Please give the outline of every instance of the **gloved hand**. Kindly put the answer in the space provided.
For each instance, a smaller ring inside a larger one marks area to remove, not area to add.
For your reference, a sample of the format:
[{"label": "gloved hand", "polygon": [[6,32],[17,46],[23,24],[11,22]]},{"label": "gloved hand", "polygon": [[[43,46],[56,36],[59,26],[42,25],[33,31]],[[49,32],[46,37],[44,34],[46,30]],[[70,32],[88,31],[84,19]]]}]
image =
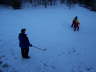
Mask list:
[{"label": "gloved hand", "polygon": [[32,47],[32,44],[30,44],[30,47]]}]

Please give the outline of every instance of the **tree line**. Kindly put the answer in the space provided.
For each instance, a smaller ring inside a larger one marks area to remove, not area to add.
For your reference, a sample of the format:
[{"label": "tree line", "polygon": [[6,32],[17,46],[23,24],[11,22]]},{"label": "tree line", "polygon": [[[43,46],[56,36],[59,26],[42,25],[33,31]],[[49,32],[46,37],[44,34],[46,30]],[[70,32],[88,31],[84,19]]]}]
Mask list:
[{"label": "tree line", "polygon": [[11,6],[15,9],[20,9],[22,5],[22,3],[27,2],[31,3],[33,7],[34,6],[35,7],[41,5],[45,7],[46,8],[49,6],[51,6],[59,4],[64,4],[71,8],[72,7],[76,4],[79,4],[81,6],[88,8],[88,9],[96,11],[96,0],[0,0],[0,4],[10,5]]}]

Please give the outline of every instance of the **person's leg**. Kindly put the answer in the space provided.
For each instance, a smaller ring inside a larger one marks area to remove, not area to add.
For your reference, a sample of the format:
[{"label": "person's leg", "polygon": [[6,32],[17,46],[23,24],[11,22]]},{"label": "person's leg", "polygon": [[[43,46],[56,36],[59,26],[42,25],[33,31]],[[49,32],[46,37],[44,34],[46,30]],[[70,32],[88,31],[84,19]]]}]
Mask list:
[{"label": "person's leg", "polygon": [[25,56],[25,48],[21,48],[21,54],[24,59]]},{"label": "person's leg", "polygon": [[28,47],[26,52],[28,53],[26,53],[28,57],[29,55],[29,49]]},{"label": "person's leg", "polygon": [[73,27],[73,24],[70,26]]},{"label": "person's leg", "polygon": [[74,31],[76,31],[76,27],[74,27]]},{"label": "person's leg", "polygon": [[28,57],[29,57],[28,53],[29,55],[29,48],[26,48],[25,54],[27,58]]},{"label": "person's leg", "polygon": [[79,31],[79,25],[77,28],[77,31]]}]

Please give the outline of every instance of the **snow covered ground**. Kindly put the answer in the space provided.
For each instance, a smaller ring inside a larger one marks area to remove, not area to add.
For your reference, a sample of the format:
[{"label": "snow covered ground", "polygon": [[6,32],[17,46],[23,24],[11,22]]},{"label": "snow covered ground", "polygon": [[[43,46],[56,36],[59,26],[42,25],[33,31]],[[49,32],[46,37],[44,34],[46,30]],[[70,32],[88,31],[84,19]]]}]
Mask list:
[{"label": "snow covered ground", "polygon": [[[96,13],[94,12],[88,11],[88,10],[77,6],[71,9],[69,9],[65,6],[56,6],[58,7],[38,8],[40,7],[34,8],[24,8],[20,10],[13,10],[9,8],[0,7],[0,72],[96,72]],[[42,51],[35,48],[34,47],[30,48],[29,56],[30,54],[31,58],[29,59],[23,59],[21,58],[20,49],[18,45],[18,35],[20,31],[22,28],[26,28],[29,39],[32,44],[41,48],[45,48],[47,49],[46,51]],[[80,31],[78,32],[74,32],[70,27],[72,20],[75,17],[73,16],[78,16],[81,24],[80,25]]]}]

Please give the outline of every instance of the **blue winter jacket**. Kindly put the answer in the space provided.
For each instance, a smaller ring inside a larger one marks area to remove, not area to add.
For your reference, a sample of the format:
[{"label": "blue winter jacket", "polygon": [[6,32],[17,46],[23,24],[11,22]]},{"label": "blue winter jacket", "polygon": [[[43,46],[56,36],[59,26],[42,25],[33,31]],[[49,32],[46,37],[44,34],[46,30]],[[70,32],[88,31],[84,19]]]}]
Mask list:
[{"label": "blue winter jacket", "polygon": [[30,44],[29,40],[26,34],[22,33],[20,33],[18,39],[19,37],[19,46],[22,48],[29,48]]}]

